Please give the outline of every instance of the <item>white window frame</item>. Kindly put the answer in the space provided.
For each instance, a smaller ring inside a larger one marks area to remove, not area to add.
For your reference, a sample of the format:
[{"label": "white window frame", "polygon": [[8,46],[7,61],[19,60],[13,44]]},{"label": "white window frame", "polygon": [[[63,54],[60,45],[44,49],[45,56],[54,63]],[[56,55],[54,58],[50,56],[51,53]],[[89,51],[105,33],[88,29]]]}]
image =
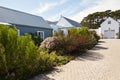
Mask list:
[{"label": "white window frame", "polygon": [[[44,39],[45,37],[44,31],[37,31],[37,36],[40,36],[41,39]],[[41,34],[42,32],[43,36],[43,37],[38,34],[40,33]]]},{"label": "white window frame", "polygon": [[17,29],[18,36],[20,36],[20,31],[21,30]]}]

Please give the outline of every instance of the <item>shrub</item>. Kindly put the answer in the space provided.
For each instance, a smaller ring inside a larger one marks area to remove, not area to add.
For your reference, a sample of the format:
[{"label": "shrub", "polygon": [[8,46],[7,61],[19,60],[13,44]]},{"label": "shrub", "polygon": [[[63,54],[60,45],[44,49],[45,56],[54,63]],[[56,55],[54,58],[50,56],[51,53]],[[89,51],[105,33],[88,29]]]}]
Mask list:
[{"label": "shrub", "polygon": [[78,29],[76,28],[70,29],[69,34],[72,38],[73,39],[73,43],[72,44],[77,47],[72,51],[76,50],[75,51],[77,50],[80,51],[86,51],[86,49],[90,49],[94,47],[96,43],[96,41],[94,37],[88,30],[89,29],[85,27],[83,28]]},{"label": "shrub", "polygon": [[97,42],[94,37],[94,35],[92,39],[92,36],[87,43],[81,45],[81,47],[84,47],[81,49],[88,49],[88,50],[93,48],[97,43]]},{"label": "shrub", "polygon": [[52,51],[49,55],[49,53],[43,50],[38,50],[38,47],[36,46],[35,45],[31,38],[31,36],[27,34],[23,36],[18,36],[17,31],[15,27],[14,28],[10,28],[9,26],[4,25],[0,25],[0,79],[5,80],[25,80],[29,77],[39,72],[39,73],[48,69],[52,67],[53,66],[54,66],[55,53],[53,52]]},{"label": "shrub", "polygon": [[74,54],[74,52],[78,52],[77,51],[81,53],[82,52],[84,52],[92,48],[97,44],[98,38],[95,33],[91,33],[88,29],[89,28],[84,27],[82,28],[78,28],[80,29],[75,28],[69,29],[68,34],[69,35],[65,35],[63,32],[63,31],[58,30],[58,32],[55,32],[54,37],[51,37],[46,39],[42,42],[40,47],[48,51],[49,52],[53,51],[57,51],[57,54],[61,55],[68,54]]},{"label": "shrub", "polygon": [[90,32],[95,38],[97,42],[99,41],[100,37],[96,32],[97,31],[90,31]]},{"label": "shrub", "polygon": [[56,36],[60,38],[61,37],[65,36],[65,35],[62,30],[57,30],[59,31],[54,32],[53,36]]},{"label": "shrub", "polygon": [[57,56],[55,60],[56,65],[62,65],[68,63],[69,61],[74,59],[74,57],[72,56]]},{"label": "shrub", "polygon": [[56,50],[56,52],[59,48],[61,44],[60,45],[60,41],[59,38],[55,37],[49,37],[47,38],[41,43],[40,48],[42,48],[48,51],[49,52]]},{"label": "shrub", "polygon": [[60,46],[59,50],[63,52],[64,53],[70,53],[74,51],[86,51],[86,49],[90,49],[94,47],[96,44],[97,43],[95,37],[97,36],[95,36],[87,30],[89,29],[85,27],[79,29],[75,28],[70,29],[67,36],[62,33],[62,31],[58,31],[58,33],[56,32],[54,36],[59,38],[61,46],[60,44],[59,48]]},{"label": "shrub", "polygon": [[57,53],[60,54],[68,53],[72,51],[75,47],[73,44],[73,38],[75,41],[75,38],[74,38],[69,35],[66,35],[62,32],[64,31],[58,30],[58,32],[55,32],[54,36],[58,38],[60,43],[60,45],[57,45],[55,46],[59,48]]},{"label": "shrub", "polygon": [[49,69],[53,67],[54,65],[55,67],[55,62],[54,62],[56,58],[56,53],[54,52],[49,53],[45,50],[39,49],[38,52],[38,58],[37,56],[38,63],[36,63],[40,66],[38,68],[39,70],[37,71],[44,71]]},{"label": "shrub", "polygon": [[27,76],[28,76],[27,72],[28,73],[29,71],[29,75],[30,75],[34,73],[33,72],[32,70],[34,70],[33,64],[34,66],[36,62],[37,47],[34,44],[29,35],[23,36],[18,36],[16,28],[10,28],[9,26],[1,25],[0,26],[0,41],[1,47],[0,60],[2,64],[0,66],[0,74],[3,75],[6,80],[8,79],[11,80],[18,79],[22,79],[23,77],[23,79]]},{"label": "shrub", "polygon": [[40,46],[40,44],[43,40],[38,36],[37,37],[37,33],[30,33],[31,36],[33,41],[34,41],[35,45]]}]

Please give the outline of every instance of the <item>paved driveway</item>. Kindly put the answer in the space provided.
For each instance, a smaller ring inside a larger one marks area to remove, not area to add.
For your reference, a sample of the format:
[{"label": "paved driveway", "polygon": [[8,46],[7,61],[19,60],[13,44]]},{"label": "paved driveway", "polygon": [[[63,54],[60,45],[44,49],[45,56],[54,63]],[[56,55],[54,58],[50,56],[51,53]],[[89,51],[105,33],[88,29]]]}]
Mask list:
[{"label": "paved driveway", "polygon": [[53,71],[46,74],[43,74],[38,76],[33,79],[34,80],[120,80],[120,40],[118,39],[108,39],[104,40],[100,40],[99,44],[96,47],[89,51],[85,54],[84,54],[80,57],[79,57],[65,65],[58,67]]}]

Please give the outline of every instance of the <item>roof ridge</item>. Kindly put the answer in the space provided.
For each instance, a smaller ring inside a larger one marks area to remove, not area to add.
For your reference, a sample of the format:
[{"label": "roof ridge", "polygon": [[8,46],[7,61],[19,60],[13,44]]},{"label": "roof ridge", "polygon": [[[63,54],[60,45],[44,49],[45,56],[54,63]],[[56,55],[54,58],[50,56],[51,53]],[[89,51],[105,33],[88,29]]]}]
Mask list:
[{"label": "roof ridge", "polygon": [[41,17],[41,18],[43,17],[32,14],[25,12],[13,9],[1,6],[0,7],[1,8],[2,8],[13,11],[20,13],[21,13],[33,16],[37,17]]},{"label": "roof ridge", "polygon": [[0,20],[1,21],[9,23],[18,24],[25,25],[29,25],[39,27],[50,28],[50,26],[45,20],[45,19],[39,16],[34,15],[24,12],[12,9],[0,6],[0,10],[3,10],[0,14],[1,19]]},{"label": "roof ridge", "polygon": [[[62,17],[68,21],[71,25],[75,25],[73,24],[75,23],[81,25],[79,24],[81,23],[77,23],[79,22],[73,20],[63,16]],[[70,21],[74,22],[74,23],[70,23],[72,22]]]},{"label": "roof ridge", "polygon": [[71,21],[78,23],[78,22],[68,18],[63,16],[63,18],[64,18]]}]

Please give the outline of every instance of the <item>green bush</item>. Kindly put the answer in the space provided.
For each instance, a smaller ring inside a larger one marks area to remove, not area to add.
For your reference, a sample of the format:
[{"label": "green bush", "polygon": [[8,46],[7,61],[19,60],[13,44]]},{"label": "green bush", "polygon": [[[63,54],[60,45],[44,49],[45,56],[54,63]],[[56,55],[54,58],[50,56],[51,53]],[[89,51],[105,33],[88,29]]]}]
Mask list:
[{"label": "green bush", "polygon": [[54,33],[54,36],[58,38],[59,42],[59,43],[60,44],[55,46],[59,48],[57,51],[59,52],[56,52],[62,54],[71,52],[74,48],[76,46],[72,45],[73,43],[72,44],[73,40],[74,39],[76,39],[71,37],[72,36],[66,35],[61,31],[59,29],[59,31]]},{"label": "green bush", "polygon": [[39,55],[38,53],[38,58],[37,58],[39,62],[38,65],[39,63],[39,68],[40,70],[38,71],[44,71],[48,69],[53,67],[54,65],[55,67],[55,62],[54,62],[56,58],[56,52],[53,52],[49,53],[45,50],[39,49],[38,51]]},{"label": "green bush", "polygon": [[97,42],[100,40],[100,36],[95,32],[97,31],[90,31],[90,32],[95,38]]},{"label": "green bush", "polygon": [[35,45],[40,46],[40,43],[44,40],[42,39],[38,36],[37,37],[37,33],[30,33],[31,36],[33,41],[34,41]]},{"label": "green bush", "polygon": [[44,43],[45,47],[47,45],[54,44],[56,45],[54,45],[55,48],[53,49],[53,47],[53,46],[49,46],[49,48],[46,47],[45,49],[47,49],[49,51],[51,48],[54,52],[54,50],[58,52],[56,53],[59,53],[63,55],[63,54],[67,54],[72,53],[75,51],[88,51],[85,49],[90,49],[94,47],[97,43],[97,40],[95,34],[91,33],[88,29],[89,28],[84,27],[79,29],[75,28],[69,29],[68,34],[69,35],[64,35],[63,31],[58,30],[60,31],[54,33],[54,36],[57,37],[57,40],[59,43],[59,45],[56,44],[55,43],[56,41],[52,41],[48,40],[47,42],[45,41],[47,43]]},{"label": "green bush", "polygon": [[43,50],[38,50],[38,47],[36,46],[35,45],[31,38],[31,36],[27,34],[23,36],[18,36],[17,31],[15,27],[11,28],[8,26],[4,25],[0,25],[0,79],[3,80],[25,80],[29,77],[37,73],[39,73],[48,69],[52,67],[53,65],[54,67],[55,53],[56,52],[51,52],[50,54],[47,52]]},{"label": "green bush", "polygon": [[68,63],[69,61],[74,59],[74,57],[72,56],[57,56],[55,60],[56,65],[62,65]]}]

